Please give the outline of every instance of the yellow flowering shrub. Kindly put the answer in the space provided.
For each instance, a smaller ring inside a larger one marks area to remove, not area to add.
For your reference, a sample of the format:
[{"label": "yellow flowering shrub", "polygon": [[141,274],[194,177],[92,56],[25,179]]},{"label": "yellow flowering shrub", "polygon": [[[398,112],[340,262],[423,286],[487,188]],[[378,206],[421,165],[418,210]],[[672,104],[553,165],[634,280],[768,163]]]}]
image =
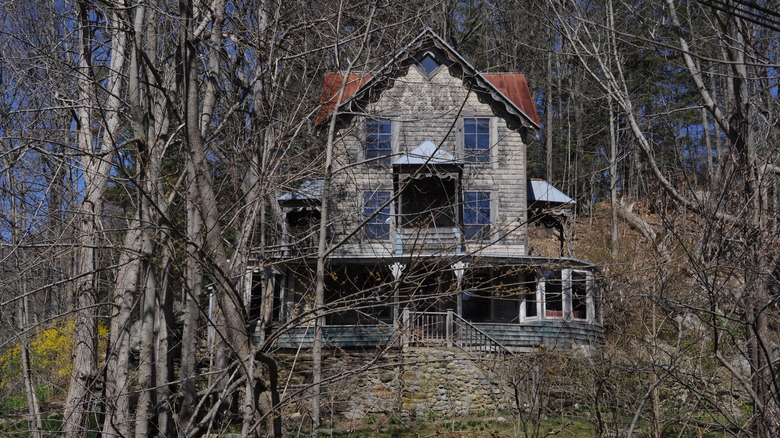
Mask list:
[{"label": "yellow flowering shrub", "polygon": [[0,353],[0,389],[4,388],[11,383],[18,377],[21,377],[21,349],[19,345],[11,344]]},{"label": "yellow flowering shrub", "polygon": [[[75,334],[75,317],[61,319],[45,329],[34,334],[29,341],[30,355],[30,360],[33,373],[44,377],[45,381],[62,386],[67,385],[72,368],[71,359]],[[22,376],[21,357],[21,347],[17,344],[12,344],[0,354],[0,389],[8,385],[21,380]],[[101,321],[98,325],[98,351],[105,351],[108,339],[108,327]]]}]

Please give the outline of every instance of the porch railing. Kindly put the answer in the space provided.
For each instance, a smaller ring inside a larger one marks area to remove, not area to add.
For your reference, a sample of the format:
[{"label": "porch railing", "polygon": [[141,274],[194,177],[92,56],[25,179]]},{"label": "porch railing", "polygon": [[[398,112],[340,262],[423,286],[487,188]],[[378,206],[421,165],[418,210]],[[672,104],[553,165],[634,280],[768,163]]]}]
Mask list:
[{"label": "porch railing", "polygon": [[404,309],[402,315],[403,331],[401,341],[403,347],[419,345],[424,346],[436,345],[451,348],[455,346],[467,351],[477,353],[488,353],[511,354],[510,350],[499,342],[470,322],[461,317],[451,310],[444,312],[416,312],[409,309]]},{"label": "porch railing", "polygon": [[399,228],[396,232],[395,250],[397,254],[409,253],[422,251],[438,253],[441,252],[454,252],[458,253],[462,251],[462,241],[460,231],[458,227],[432,227],[412,228],[406,227],[404,228]]}]

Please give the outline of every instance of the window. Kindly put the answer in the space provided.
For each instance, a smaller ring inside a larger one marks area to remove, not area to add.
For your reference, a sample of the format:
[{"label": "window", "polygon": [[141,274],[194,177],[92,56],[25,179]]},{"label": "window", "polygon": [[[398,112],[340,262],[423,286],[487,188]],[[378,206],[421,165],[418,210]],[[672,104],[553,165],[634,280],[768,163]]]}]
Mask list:
[{"label": "window", "polygon": [[377,165],[389,166],[390,162],[390,156],[392,153],[392,122],[388,119],[368,119],[365,123],[366,134],[365,151],[365,158]]},{"label": "window", "polygon": [[430,76],[440,65],[431,54],[427,53],[419,63],[420,66],[426,74]]},{"label": "window", "polygon": [[545,314],[546,317],[564,317],[564,305],[562,273],[560,270],[551,271],[546,269],[543,273],[545,280],[544,294]]},{"label": "window", "polygon": [[490,198],[488,192],[464,192],[463,222],[465,239],[470,240],[482,240],[488,238],[490,230]]},{"label": "window", "polygon": [[391,196],[390,192],[376,191],[378,192],[364,192],[364,215],[369,219],[368,223],[364,226],[364,235],[366,239],[373,240],[385,240],[389,239],[390,223],[390,206],[388,202]]},{"label": "window", "polygon": [[542,273],[541,281],[544,300],[543,305],[543,316],[549,318],[563,318],[583,321],[595,319],[595,312],[591,309],[594,305],[589,277],[591,276],[590,272],[568,269],[561,269],[557,270],[545,269]]},{"label": "window", "polygon": [[522,278],[520,285],[521,294],[523,302],[521,307],[523,318],[535,318],[539,316],[537,307],[538,301],[537,295],[539,288],[539,283],[534,270],[527,270],[521,274]]},{"label": "window", "polygon": [[455,190],[455,181],[451,179],[445,179],[437,177],[427,177],[407,180],[403,183],[404,187],[401,196],[401,212],[403,216],[403,227],[411,227],[454,226],[456,223],[453,205]]},{"label": "window", "polygon": [[572,303],[572,319],[587,319],[587,273],[579,271],[574,271],[571,276],[572,282],[571,281]]},{"label": "window", "polygon": [[537,294],[536,290],[532,289],[527,289],[523,295],[524,301],[524,312],[525,310],[524,318],[534,318],[538,316],[537,305]]},{"label": "window", "polygon": [[465,162],[480,163],[486,163],[490,161],[490,118],[464,118],[464,136],[463,140],[464,158]]}]

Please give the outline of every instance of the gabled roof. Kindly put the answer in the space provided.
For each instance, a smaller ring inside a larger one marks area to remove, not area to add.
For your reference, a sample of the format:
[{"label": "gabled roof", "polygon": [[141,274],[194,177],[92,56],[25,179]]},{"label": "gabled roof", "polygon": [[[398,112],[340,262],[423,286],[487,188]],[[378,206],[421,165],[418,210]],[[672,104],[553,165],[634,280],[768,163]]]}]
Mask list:
[{"label": "gabled roof", "polygon": [[528,188],[527,201],[529,205],[535,202],[549,203],[554,204],[575,204],[576,202],[546,181],[538,179],[528,179]]},{"label": "gabled roof", "polygon": [[539,122],[538,115],[535,108],[526,79],[525,75],[520,73],[483,73],[482,76],[493,85],[508,99],[516,104],[534,123],[539,128]]},{"label": "gabled roof", "polygon": [[361,95],[365,91],[371,88],[379,77],[391,72],[394,64],[401,59],[415,54],[417,45],[425,38],[430,38],[433,44],[446,53],[450,59],[462,65],[465,75],[474,78],[478,86],[482,88],[495,100],[504,104],[508,112],[517,115],[530,127],[539,130],[540,124],[525,76],[521,73],[489,73],[481,74],[464,58],[431,29],[427,28],[379,70],[377,74],[363,72],[359,73],[334,72],[326,74],[320,102],[322,106],[317,114],[316,123],[320,124],[326,121],[333,112],[338,98],[338,92],[347,73],[347,83],[342,98],[342,106]]},{"label": "gabled roof", "polygon": [[323,179],[321,178],[314,178],[316,179],[306,180],[295,190],[284,194],[278,198],[278,202],[283,203],[310,202],[319,202],[322,195]]},{"label": "gabled roof", "polygon": [[433,164],[452,164],[456,162],[452,154],[442,149],[438,148],[436,144],[430,141],[425,141],[412,151],[402,156],[393,162],[394,165],[405,165],[410,164],[414,165]]},{"label": "gabled roof", "polygon": [[[338,72],[328,72],[325,76],[323,86],[323,91],[320,100],[320,108],[317,114],[316,120],[316,124],[320,124],[324,122],[334,110],[338,98],[338,94],[344,80],[344,73]],[[355,73],[349,73],[342,98],[342,102],[347,101],[356,91],[373,77],[370,73],[360,72]]]}]

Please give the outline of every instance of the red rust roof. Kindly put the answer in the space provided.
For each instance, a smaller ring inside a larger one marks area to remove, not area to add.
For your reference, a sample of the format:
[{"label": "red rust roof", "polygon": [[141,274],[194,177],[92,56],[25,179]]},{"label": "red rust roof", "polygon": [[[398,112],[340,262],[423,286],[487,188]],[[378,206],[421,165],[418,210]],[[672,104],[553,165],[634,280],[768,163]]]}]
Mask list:
[{"label": "red rust roof", "polygon": [[519,108],[539,127],[539,121],[535,106],[531,97],[529,88],[524,74],[518,73],[501,73],[487,74],[483,73],[482,76],[500,91],[506,97]]},{"label": "red rust roof", "polygon": [[[524,74],[516,73],[495,73],[481,75],[488,81],[516,106],[521,109],[526,116],[539,127],[539,122],[534,103],[531,98],[530,91]],[[316,124],[323,123],[334,110],[338,96],[338,92],[342,84],[344,73],[336,72],[330,72],[325,75],[322,94],[320,102],[321,106],[316,116]],[[342,102],[346,101],[361,87],[373,77],[370,73],[349,73],[346,85],[342,98]]]},{"label": "red rust roof", "polygon": [[[316,118],[316,125],[324,122],[333,111],[335,107],[338,96],[344,77],[344,73],[338,72],[330,72],[325,75],[323,87],[323,91],[320,101],[321,105]],[[363,85],[373,77],[370,73],[349,73],[346,85],[342,98],[342,103],[347,100]]]}]

